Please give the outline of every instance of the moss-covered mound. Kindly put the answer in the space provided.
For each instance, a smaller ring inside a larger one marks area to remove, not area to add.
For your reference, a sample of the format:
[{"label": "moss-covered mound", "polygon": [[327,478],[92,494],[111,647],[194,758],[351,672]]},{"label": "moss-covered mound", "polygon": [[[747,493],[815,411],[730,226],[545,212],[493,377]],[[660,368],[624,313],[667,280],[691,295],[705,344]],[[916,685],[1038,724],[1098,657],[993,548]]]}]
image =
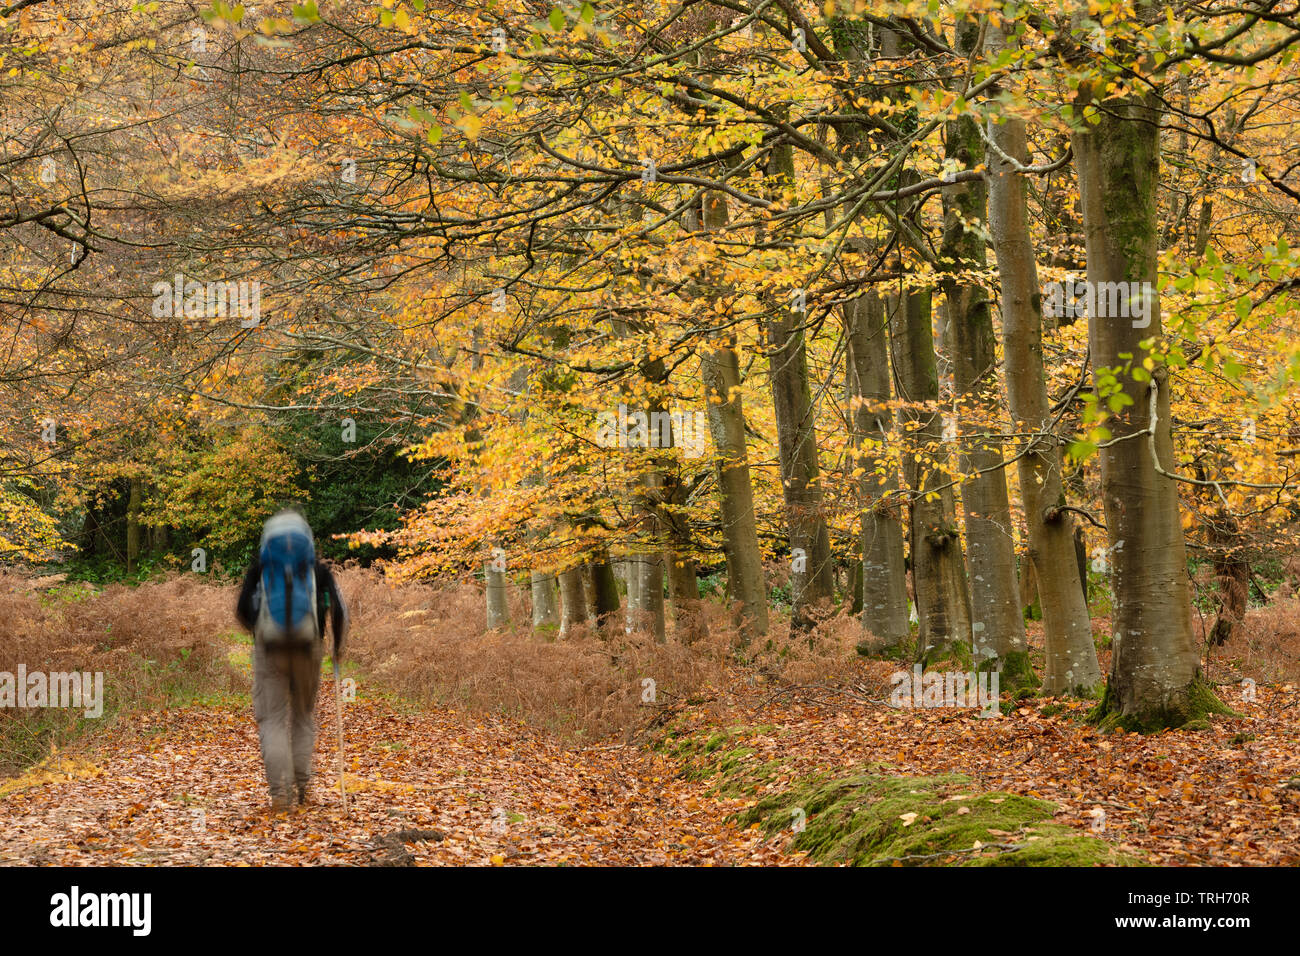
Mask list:
[{"label": "moss-covered mound", "polygon": [[820,775],[798,780],[788,789],[767,796],[737,818],[744,825],[758,824],[769,835],[790,834],[790,851],[805,851],[818,862],[866,865],[1056,866],[1137,865],[1142,861],[1118,853],[1110,844],[1051,821],[1055,808],[1050,802],[1007,793],[975,793],[964,776],[915,777],[890,776],[873,767],[871,771],[837,778]]},{"label": "moss-covered mound", "polygon": [[1003,792],[977,793],[963,775],[912,777],[892,774],[887,766],[871,763],[848,775],[812,774],[780,783],[791,771],[781,760],[763,761],[745,739],[772,729],[735,727],[706,734],[676,735],[671,731],[659,744],[659,750],[685,762],[684,777],[712,781],[711,792],[728,797],[755,796],[758,802],[735,817],[742,826],[758,826],[772,838],[787,837],[789,852],[805,851],[812,859],[826,864],[881,865],[1056,866],[1142,865],[1142,859],[1118,852],[1110,843],[1053,821],[1054,803]]}]

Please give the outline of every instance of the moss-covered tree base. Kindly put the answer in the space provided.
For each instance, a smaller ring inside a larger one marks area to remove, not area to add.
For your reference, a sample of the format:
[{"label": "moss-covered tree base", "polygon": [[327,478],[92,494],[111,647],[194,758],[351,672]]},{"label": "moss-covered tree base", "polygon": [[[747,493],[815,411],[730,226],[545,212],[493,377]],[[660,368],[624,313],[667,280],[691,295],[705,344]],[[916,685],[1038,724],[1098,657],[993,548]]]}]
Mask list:
[{"label": "moss-covered tree base", "polygon": [[967,671],[971,670],[973,666],[973,653],[969,642],[958,640],[946,642],[931,648],[926,654],[918,654],[916,662],[922,665],[924,669],[931,669],[940,664],[950,664],[958,670]]},{"label": "moss-covered tree base", "polygon": [[1098,704],[1089,714],[1088,721],[1106,732],[1121,729],[1127,732],[1147,734],[1169,729],[1205,730],[1207,717],[1216,714],[1235,717],[1240,715],[1219,700],[1209,685],[1198,672],[1190,684],[1179,693],[1172,696],[1162,704],[1131,713],[1124,713],[1119,701],[1108,683]]},{"label": "moss-covered tree base", "polygon": [[877,643],[873,640],[859,641],[855,646],[856,653],[861,657],[874,659],[904,661],[908,661],[912,658],[914,650],[914,642],[910,640],[886,644]]},{"label": "moss-covered tree base", "polygon": [[981,671],[998,669],[999,673],[999,689],[1001,693],[1011,693],[1013,700],[1023,696],[1020,691],[1035,689],[1041,687],[1041,681],[1033,669],[1028,651],[1010,652],[1000,658],[991,658],[980,665]]}]

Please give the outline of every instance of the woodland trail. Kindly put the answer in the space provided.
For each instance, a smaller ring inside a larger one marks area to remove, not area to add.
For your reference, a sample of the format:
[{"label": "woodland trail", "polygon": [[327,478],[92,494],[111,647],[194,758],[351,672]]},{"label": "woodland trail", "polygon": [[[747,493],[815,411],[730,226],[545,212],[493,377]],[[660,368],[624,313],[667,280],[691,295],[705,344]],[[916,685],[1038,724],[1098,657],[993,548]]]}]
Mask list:
[{"label": "woodland trail", "polygon": [[237,699],[227,703],[125,715],[82,753],[56,756],[17,780],[0,783],[0,864],[77,865],[347,865],[660,864],[729,865],[799,862],[724,819],[744,803],[705,796],[707,785],[682,781],[666,758],[632,747],[573,749],[518,722],[408,705],[392,697],[360,698],[345,705],[350,815],[344,817],[338,790],[332,681],[322,680],[312,803],[284,814],[271,814],[250,705]]},{"label": "woodland trail", "polygon": [[[969,781],[962,792],[1016,794],[1052,802],[1055,820],[1156,865],[1297,865],[1300,861],[1300,761],[1294,717],[1300,694],[1294,683],[1261,683],[1254,700],[1232,700],[1239,713],[1203,727],[1151,735],[1103,734],[1083,720],[1093,701],[1030,699],[1004,703],[1003,719],[983,720],[973,711],[887,707],[893,662],[859,661],[856,682],[836,686],[769,683],[748,672],[734,672],[707,705],[668,707],[652,721],[659,730],[626,747],[604,741],[582,748],[520,720],[419,703],[377,690],[372,680],[345,709],[349,813],[345,818],[339,796],[333,678],[321,679],[312,803],[284,814],[272,815],[248,694],[204,698],[188,705],[127,712],[15,779],[0,779],[0,865],[803,865],[804,854],[730,819],[758,798],[826,773],[841,778],[869,770],[907,779],[957,773]],[[728,766],[732,783],[751,773],[755,787],[721,791],[701,768]],[[247,670],[247,645],[232,642],[231,660]]]}]

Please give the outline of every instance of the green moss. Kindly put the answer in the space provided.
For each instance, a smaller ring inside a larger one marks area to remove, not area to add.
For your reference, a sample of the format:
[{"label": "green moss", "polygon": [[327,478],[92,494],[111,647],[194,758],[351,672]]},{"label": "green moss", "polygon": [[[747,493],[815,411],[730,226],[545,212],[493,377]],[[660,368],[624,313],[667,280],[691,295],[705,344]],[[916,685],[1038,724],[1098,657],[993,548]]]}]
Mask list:
[{"label": "green moss", "polygon": [[968,641],[952,640],[931,648],[929,652],[919,657],[917,661],[927,670],[933,669],[942,664],[951,665],[954,670],[969,671],[973,669],[973,654],[971,645]]},{"label": "green moss", "polygon": [[770,836],[788,835],[790,851],[805,851],[817,862],[862,865],[1059,865],[1063,866],[1136,865],[1142,861],[1119,853],[1107,842],[1051,821],[1056,807],[1049,802],[1008,793],[976,793],[965,776],[906,777],[894,775],[886,764],[865,764],[847,777],[822,773],[799,778],[776,792],[768,792],[789,768],[784,760],[763,761],[746,740],[776,731],[772,726],[734,726],[721,731],[665,731],[655,748],[684,762],[682,774],[687,779],[712,782],[709,793],[727,797],[760,796],[757,803],[734,818],[743,826],[757,825]]},{"label": "green moss", "polygon": [[738,747],[732,750],[718,752],[717,747],[703,752],[711,758],[707,760],[699,759],[692,761],[682,773],[683,778],[693,780],[704,780],[720,774],[726,775],[736,773],[750,756],[754,755],[755,751],[747,747]]},{"label": "green moss", "polygon": [[[760,725],[754,726],[737,725],[708,733],[679,727],[667,727],[650,747],[671,757],[696,761],[721,751],[729,745],[737,743],[748,737],[772,733],[776,730],[775,725]],[[701,766],[712,767],[716,759],[711,759]],[[710,775],[717,770],[708,770],[703,775]]]},{"label": "green moss", "polygon": [[1142,861],[1119,853],[1106,841],[1081,834],[1067,826],[1050,822],[1056,807],[1049,802],[1007,793],[974,793],[966,776],[946,775],[923,778],[888,776],[869,766],[862,773],[837,779],[820,774],[797,781],[787,791],[767,796],[736,818],[741,825],[757,825],[767,834],[789,833],[789,850],[806,852],[815,861],[829,864],[846,862],[856,865],[951,865],[974,866],[1025,865],[1136,865]]},{"label": "green moss", "polygon": [[914,656],[915,648],[915,640],[910,639],[886,645],[877,645],[870,641],[861,641],[854,646],[858,655],[862,657],[885,660],[894,660],[902,662],[910,662]]},{"label": "green moss", "polygon": [[1099,700],[1103,697],[1106,690],[1106,684],[1104,680],[1094,686],[1082,685],[1077,685],[1069,690],[1069,695],[1080,699]]},{"label": "green moss", "polygon": [[1018,699],[1021,691],[1040,687],[1042,683],[1033,669],[1028,651],[1014,651],[1001,657],[1001,667],[999,683],[1002,690],[1011,692]]},{"label": "green moss", "polygon": [[1128,732],[1147,734],[1173,728],[1184,729],[1198,729],[1196,722],[1207,723],[1206,718],[1213,714],[1241,716],[1219,700],[1209,685],[1198,672],[1191,682],[1180,692],[1172,695],[1165,701],[1134,713],[1124,713],[1116,696],[1107,684],[1097,706],[1090,712],[1088,720],[1103,730],[1109,731],[1121,728]]},{"label": "green moss", "polygon": [[744,739],[777,732],[774,725],[743,726],[739,725],[709,734],[670,730],[654,745],[654,749],[683,762],[682,778],[694,781],[714,780],[710,793],[731,797],[753,794],[777,776],[784,764],[780,761],[759,761],[755,748],[741,744]]}]

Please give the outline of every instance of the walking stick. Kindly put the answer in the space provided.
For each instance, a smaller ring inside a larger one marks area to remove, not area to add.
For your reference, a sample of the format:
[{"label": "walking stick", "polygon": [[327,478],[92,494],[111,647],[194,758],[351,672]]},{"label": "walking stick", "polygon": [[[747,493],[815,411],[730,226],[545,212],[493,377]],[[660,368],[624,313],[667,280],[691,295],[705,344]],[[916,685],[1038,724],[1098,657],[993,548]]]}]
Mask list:
[{"label": "walking stick", "polygon": [[336,718],[338,749],[339,788],[342,798],[345,816],[348,816],[348,805],[344,773],[344,743],[342,723],[343,715],[340,673],[337,646],[332,658],[336,704]]}]

